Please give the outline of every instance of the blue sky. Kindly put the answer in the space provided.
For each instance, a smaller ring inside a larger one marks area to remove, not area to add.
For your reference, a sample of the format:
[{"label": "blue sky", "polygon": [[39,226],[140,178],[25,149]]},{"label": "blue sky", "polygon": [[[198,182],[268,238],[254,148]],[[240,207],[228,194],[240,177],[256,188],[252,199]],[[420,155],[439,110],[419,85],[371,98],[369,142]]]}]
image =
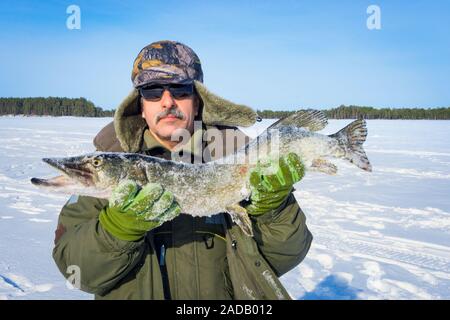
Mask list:
[{"label": "blue sky", "polygon": [[[230,100],[248,105],[256,109],[293,110],[301,108],[329,108],[344,104],[369,105],[379,107],[431,107],[450,106],[450,1],[353,0],[333,1],[211,1],[172,0],[156,1],[18,1],[2,0],[0,6],[0,97],[50,96],[85,97],[104,109],[115,108],[131,89],[130,77],[133,60],[142,47],[154,41],[168,39],[180,41],[192,47],[200,57],[203,67],[205,84],[210,90]],[[73,3],[81,8],[81,30],[70,30],[66,27],[67,7]],[[370,30],[366,27],[367,7],[374,4],[381,8],[381,30]]]}]

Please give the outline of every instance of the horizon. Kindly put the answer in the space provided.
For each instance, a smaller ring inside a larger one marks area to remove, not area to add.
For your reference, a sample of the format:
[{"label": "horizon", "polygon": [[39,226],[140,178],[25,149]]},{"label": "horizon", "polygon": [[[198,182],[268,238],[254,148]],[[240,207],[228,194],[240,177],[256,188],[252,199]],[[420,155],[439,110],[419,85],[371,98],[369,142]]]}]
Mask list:
[{"label": "horizon", "polygon": [[[332,106],[328,108],[317,108],[317,110],[328,111],[334,110],[343,107],[369,108],[377,110],[387,109],[394,110],[429,110],[446,109],[450,109],[450,105],[448,106],[424,107],[415,107],[407,106],[395,108],[382,106],[374,106],[352,105],[341,105],[337,106]],[[95,102],[88,99],[84,97],[76,97],[72,98],[66,97],[51,96],[45,97],[41,96],[39,97],[0,97],[0,99],[61,99],[71,99],[69,100],[83,99],[94,104],[95,107],[99,107],[103,111],[115,111],[115,109],[104,109],[95,104]],[[264,112],[268,111],[273,112],[295,112],[299,110],[307,110],[301,107],[295,110],[281,109],[255,109],[255,111],[260,112]],[[25,116],[30,116],[29,114],[25,114]],[[1,114],[0,116],[7,116]],[[21,113],[16,115],[22,115]]]},{"label": "horizon", "polygon": [[[343,104],[335,106],[330,106],[326,108],[315,108],[318,110],[322,110],[324,111],[334,109],[341,107],[360,107],[378,109],[450,109],[450,102],[448,105],[440,106],[427,107],[417,106],[407,106],[397,107],[381,106],[359,105],[349,104],[351,105],[343,105]],[[0,95],[0,99],[27,99],[42,98],[46,99],[51,98],[56,98],[79,99],[84,99],[88,101],[94,103],[95,107],[99,107],[106,111],[110,111],[116,108],[104,108],[98,105],[93,101],[85,97],[74,97],[52,96],[48,96],[46,97],[42,96],[38,96],[30,97],[32,96],[24,97],[1,97]],[[300,106],[298,109],[285,109],[281,108],[275,109],[269,107],[268,109],[253,109],[259,111],[266,111],[285,112],[285,111],[289,112],[293,112],[299,110],[303,110],[307,109]]]},{"label": "horizon", "polygon": [[[132,64],[141,48],[154,41],[165,39],[177,40],[189,46],[199,55],[204,72],[205,84],[211,91],[229,100],[249,106],[256,110],[292,111],[301,108],[330,109],[341,105],[370,106],[374,108],[448,108],[450,104],[447,76],[450,72],[450,2],[443,1],[410,3],[406,1],[343,1],[338,4],[331,1],[299,1],[287,0],[278,2],[254,1],[218,3],[195,1],[182,2],[171,0],[162,3],[99,1],[94,4],[87,1],[58,1],[35,2],[24,0],[20,1],[5,1],[0,4],[1,61],[0,97],[52,97],[85,98],[104,110],[115,109],[132,88],[130,77]],[[68,29],[68,23],[72,14],[67,12],[70,5],[77,5],[80,10],[80,29]],[[368,24],[373,14],[368,12],[371,4],[380,8],[379,29],[369,29]]]}]

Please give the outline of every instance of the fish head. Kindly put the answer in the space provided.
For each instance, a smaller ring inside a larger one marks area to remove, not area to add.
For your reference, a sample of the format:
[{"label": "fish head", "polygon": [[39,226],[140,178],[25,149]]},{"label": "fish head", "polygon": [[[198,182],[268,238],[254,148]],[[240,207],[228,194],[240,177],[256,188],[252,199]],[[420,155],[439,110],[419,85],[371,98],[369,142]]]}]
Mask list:
[{"label": "fish head", "polygon": [[47,188],[66,193],[96,196],[108,196],[118,184],[124,172],[126,172],[126,159],[117,154],[111,153],[92,153],[87,155],[59,158],[44,158],[42,160],[62,173],[62,175],[53,178],[45,179],[34,178],[30,180],[36,186]]}]

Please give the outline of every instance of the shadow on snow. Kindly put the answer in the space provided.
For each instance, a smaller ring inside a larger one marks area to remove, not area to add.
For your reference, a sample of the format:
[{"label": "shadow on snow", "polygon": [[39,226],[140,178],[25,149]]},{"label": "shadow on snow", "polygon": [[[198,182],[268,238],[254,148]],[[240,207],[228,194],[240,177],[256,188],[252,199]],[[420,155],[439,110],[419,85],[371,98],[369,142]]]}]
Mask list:
[{"label": "shadow on snow", "polygon": [[329,275],[324,279],[315,287],[313,291],[305,293],[306,294],[298,299],[303,300],[354,300],[358,298],[358,293],[363,291],[362,290],[349,286],[346,280],[341,277],[334,275]]}]

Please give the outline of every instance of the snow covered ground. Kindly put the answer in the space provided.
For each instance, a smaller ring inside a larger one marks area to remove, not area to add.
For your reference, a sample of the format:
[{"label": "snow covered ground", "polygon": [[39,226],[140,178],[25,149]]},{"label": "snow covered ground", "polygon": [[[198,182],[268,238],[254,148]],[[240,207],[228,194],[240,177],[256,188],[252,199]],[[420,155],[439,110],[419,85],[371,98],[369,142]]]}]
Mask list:
[{"label": "snow covered ground", "polygon": [[[307,224],[315,237],[309,254],[301,264],[281,279],[294,299],[450,299],[450,140],[450,121],[368,121],[369,135],[365,148],[374,168],[373,173],[367,173],[342,161],[338,161],[339,171],[336,177],[311,172],[297,186],[296,197],[307,217]],[[47,194],[31,185],[29,181],[30,177],[45,177],[55,173],[41,161],[42,157],[73,155],[93,151],[92,138],[101,127],[109,122],[111,118],[52,118],[0,117],[0,299],[92,299],[91,295],[67,288],[65,280],[56,268],[51,256],[55,226],[60,209],[67,199],[64,195]],[[324,132],[332,134],[351,120],[332,120]],[[245,131],[252,135],[270,123],[269,119]]]}]

